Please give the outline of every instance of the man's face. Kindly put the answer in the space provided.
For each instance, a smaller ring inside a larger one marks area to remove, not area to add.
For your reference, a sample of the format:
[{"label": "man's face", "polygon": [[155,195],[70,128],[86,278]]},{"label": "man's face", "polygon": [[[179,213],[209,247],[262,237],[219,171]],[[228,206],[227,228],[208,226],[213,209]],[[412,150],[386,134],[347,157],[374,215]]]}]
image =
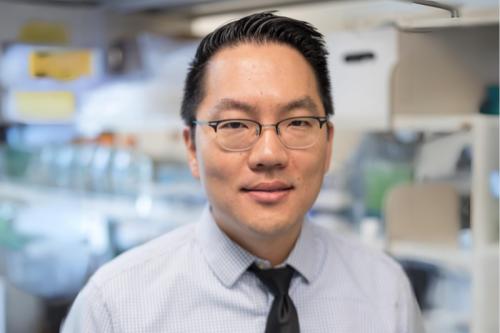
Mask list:
[{"label": "man's face", "polygon": [[[244,240],[247,236],[258,237],[274,237],[299,230],[304,216],[316,198],[330,160],[333,131],[332,127],[323,126],[319,140],[312,146],[306,149],[288,149],[281,143],[274,129],[265,127],[256,144],[246,151],[232,152],[221,147],[215,140],[216,132],[209,126],[195,126],[195,142],[192,141],[189,129],[185,129],[184,136],[187,145],[190,168],[194,176],[200,178],[211,206],[214,218],[220,227],[234,240]],[[250,119],[266,124],[273,124],[285,118],[300,116],[325,116],[314,74],[310,66],[299,52],[288,46],[270,43],[262,45],[245,43],[221,50],[211,59],[206,71],[204,86],[205,96],[197,111],[196,120]]]}]

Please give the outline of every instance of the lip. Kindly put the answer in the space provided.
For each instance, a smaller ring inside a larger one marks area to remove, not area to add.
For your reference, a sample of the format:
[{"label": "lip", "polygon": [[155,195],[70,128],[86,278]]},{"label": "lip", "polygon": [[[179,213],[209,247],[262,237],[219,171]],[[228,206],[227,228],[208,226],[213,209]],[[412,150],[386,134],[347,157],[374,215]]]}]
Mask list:
[{"label": "lip", "polygon": [[262,182],[252,185],[243,187],[242,192],[247,195],[256,202],[264,204],[275,204],[280,202],[286,199],[286,198],[294,188],[293,186],[285,182],[279,181],[274,181],[270,182]]}]

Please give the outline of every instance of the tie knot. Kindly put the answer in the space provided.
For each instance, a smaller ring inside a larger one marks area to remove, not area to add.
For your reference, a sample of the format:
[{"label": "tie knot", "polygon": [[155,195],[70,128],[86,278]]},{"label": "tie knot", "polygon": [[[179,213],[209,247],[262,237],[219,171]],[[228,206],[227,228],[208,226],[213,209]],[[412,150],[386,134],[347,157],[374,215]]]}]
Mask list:
[{"label": "tie knot", "polygon": [[292,267],[288,265],[284,267],[279,268],[265,269],[261,269],[257,267],[254,262],[249,268],[249,272],[250,271],[255,274],[259,279],[271,292],[274,296],[278,296],[287,295],[291,280],[295,271]]}]

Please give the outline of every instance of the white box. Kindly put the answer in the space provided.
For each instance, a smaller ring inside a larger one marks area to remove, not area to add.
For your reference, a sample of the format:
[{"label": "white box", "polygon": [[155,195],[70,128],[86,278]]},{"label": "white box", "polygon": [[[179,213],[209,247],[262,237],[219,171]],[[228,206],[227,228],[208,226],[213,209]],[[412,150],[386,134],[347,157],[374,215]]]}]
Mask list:
[{"label": "white box", "polygon": [[339,128],[346,129],[377,130],[386,130],[390,129],[391,89],[391,79],[394,67],[398,60],[398,31],[393,27],[384,27],[376,30],[364,31],[334,32],[325,37],[330,54],[330,61],[329,65],[333,92],[334,115],[333,121]]}]

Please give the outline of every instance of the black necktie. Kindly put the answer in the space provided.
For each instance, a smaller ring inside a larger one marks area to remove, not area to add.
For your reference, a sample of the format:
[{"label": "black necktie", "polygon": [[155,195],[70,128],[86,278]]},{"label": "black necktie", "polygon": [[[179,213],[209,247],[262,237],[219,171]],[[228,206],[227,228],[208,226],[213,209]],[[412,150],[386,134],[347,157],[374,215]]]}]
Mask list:
[{"label": "black necktie", "polygon": [[270,291],[274,296],[274,300],[271,307],[267,320],[265,333],[298,333],[300,332],[297,312],[292,300],[287,293],[294,273],[294,269],[288,265],[282,268],[268,269],[260,269],[253,263],[248,270],[253,272]]}]

